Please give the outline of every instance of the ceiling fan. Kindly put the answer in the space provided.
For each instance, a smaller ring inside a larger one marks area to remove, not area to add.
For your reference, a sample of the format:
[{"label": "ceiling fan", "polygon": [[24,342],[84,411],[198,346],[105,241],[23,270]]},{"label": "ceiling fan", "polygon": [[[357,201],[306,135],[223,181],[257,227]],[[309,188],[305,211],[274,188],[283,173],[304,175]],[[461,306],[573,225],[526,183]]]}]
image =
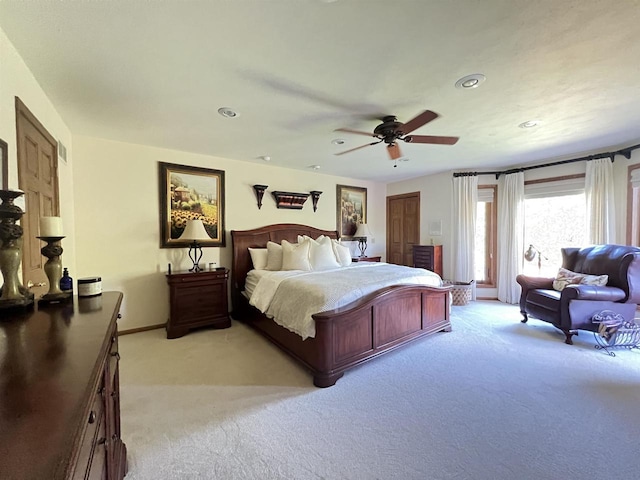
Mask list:
[{"label": "ceiling fan", "polygon": [[387,144],[387,150],[389,155],[392,160],[398,160],[402,155],[397,142],[401,140],[408,143],[417,143],[447,145],[454,145],[460,137],[417,135],[408,135],[413,131],[434,120],[440,116],[436,113],[430,110],[426,110],[406,123],[398,122],[396,117],[392,115],[386,116],[382,118],[382,123],[376,127],[372,133],[365,132],[344,128],[338,128],[335,131],[364,135],[376,138],[378,141],[370,143],[341,152],[334,155],[341,155],[383,142]]}]

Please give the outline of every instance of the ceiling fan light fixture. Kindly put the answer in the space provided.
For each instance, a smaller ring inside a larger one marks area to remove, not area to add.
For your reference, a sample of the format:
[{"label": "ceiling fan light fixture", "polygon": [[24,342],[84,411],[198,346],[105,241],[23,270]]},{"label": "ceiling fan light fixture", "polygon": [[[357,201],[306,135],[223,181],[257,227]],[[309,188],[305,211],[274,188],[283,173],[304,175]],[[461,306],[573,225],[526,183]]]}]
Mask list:
[{"label": "ceiling fan light fixture", "polygon": [[232,109],[228,107],[222,107],[218,109],[218,113],[222,116],[226,118],[235,118],[240,115],[237,112]]},{"label": "ceiling fan light fixture", "polygon": [[268,162],[271,160],[271,157],[267,155],[263,155],[258,157],[257,158],[263,161]]},{"label": "ceiling fan light fixture", "polygon": [[472,74],[461,78],[455,83],[455,87],[459,89],[469,89],[476,88],[486,80],[486,77],[482,74]]},{"label": "ceiling fan light fixture", "polygon": [[540,125],[542,123],[538,120],[529,120],[518,125],[519,128],[524,128],[524,129],[528,128],[532,128]]},{"label": "ceiling fan light fixture", "polygon": [[345,140],[338,138],[331,140],[331,142],[332,144],[337,145],[343,145],[345,142]]},{"label": "ceiling fan light fixture", "polygon": [[319,165],[309,165],[308,168],[313,170],[316,171],[320,169],[322,167]]}]

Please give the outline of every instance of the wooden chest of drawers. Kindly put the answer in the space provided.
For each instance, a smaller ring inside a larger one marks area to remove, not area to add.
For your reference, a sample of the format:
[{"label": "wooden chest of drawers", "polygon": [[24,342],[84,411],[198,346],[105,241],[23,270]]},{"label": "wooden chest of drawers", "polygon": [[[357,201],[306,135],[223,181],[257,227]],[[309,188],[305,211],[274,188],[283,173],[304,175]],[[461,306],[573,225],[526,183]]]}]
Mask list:
[{"label": "wooden chest of drawers", "polygon": [[212,326],[216,328],[226,328],[232,326],[228,312],[227,289],[228,270],[211,271],[194,273],[175,273],[166,275],[170,290],[170,317],[166,323],[167,338],[176,338],[185,335],[190,329],[203,326]]},{"label": "wooden chest of drawers", "polygon": [[442,269],[442,245],[413,245],[413,267],[422,268],[433,271],[442,277],[443,274]]},{"label": "wooden chest of drawers", "polygon": [[122,480],[126,473],[126,448],[121,439],[120,418],[119,359],[116,323],[122,298],[121,292],[106,292],[97,297],[77,298],[67,304],[49,305],[33,311],[14,314],[0,318],[0,395],[3,413],[0,417],[0,476],[3,480],[22,479],[93,479]]}]

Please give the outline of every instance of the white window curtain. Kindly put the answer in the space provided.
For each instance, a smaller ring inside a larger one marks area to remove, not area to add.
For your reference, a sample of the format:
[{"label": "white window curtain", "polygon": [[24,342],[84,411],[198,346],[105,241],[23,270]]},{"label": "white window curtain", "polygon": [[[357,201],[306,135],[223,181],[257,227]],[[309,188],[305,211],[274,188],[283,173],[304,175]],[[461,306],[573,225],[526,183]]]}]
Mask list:
[{"label": "white window curtain", "polygon": [[585,189],[587,208],[587,240],[592,244],[606,244],[615,242],[615,216],[613,170],[611,157],[587,162],[585,181]]},{"label": "white window curtain", "polygon": [[[469,282],[475,279],[475,239],[478,192],[477,186],[478,182],[477,176],[453,177],[454,211],[453,220],[454,242],[454,281]],[[473,297],[475,300],[475,284],[473,290]]]},{"label": "white window curtain", "polygon": [[524,230],[524,172],[519,172],[502,176],[499,179],[497,240],[498,252],[498,274],[497,281],[498,299],[503,302],[513,304],[518,303],[520,298],[520,287],[516,281],[516,276],[521,272],[524,252],[523,236]]}]

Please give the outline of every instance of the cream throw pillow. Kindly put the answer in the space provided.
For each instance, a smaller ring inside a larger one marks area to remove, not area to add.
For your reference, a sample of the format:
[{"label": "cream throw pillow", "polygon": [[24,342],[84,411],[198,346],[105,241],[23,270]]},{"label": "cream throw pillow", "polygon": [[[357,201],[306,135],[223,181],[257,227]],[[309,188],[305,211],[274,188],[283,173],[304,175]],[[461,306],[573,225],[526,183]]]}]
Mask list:
[{"label": "cream throw pillow", "polygon": [[608,275],[591,275],[573,272],[564,268],[560,268],[556,277],[553,282],[553,288],[558,291],[562,291],[567,285],[578,284],[598,286],[606,286],[608,281]]},{"label": "cream throw pillow", "polygon": [[264,270],[267,268],[268,256],[268,248],[248,248],[252,260],[253,268],[256,270]]},{"label": "cream throw pillow", "polygon": [[310,242],[306,241],[302,243],[294,244],[282,239],[282,270],[294,270],[311,271],[311,266],[309,260],[309,256]]},{"label": "cream throw pillow", "polygon": [[266,270],[275,271],[283,270],[282,269],[283,253],[283,249],[281,245],[270,241],[267,244],[267,253],[268,251]]},{"label": "cream throw pillow", "polygon": [[341,267],[349,266],[352,262],[352,258],[351,254],[350,249],[336,240],[331,239],[331,243],[336,258],[338,262]]},{"label": "cream throw pillow", "polygon": [[325,270],[339,268],[340,265],[335,255],[330,238],[325,236],[321,236],[318,241],[308,239],[307,241],[310,245],[310,262],[312,270]]}]

